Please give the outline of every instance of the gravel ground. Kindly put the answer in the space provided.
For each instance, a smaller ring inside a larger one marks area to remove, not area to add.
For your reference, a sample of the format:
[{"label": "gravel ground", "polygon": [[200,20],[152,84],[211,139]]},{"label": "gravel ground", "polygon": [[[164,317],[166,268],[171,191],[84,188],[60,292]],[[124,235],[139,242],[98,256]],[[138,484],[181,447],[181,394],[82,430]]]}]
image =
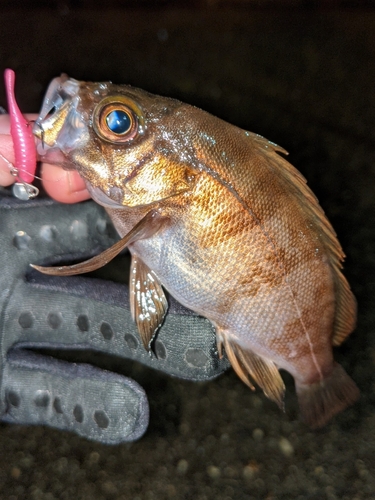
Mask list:
[{"label": "gravel ground", "polygon": [[[266,499],[355,500],[375,498],[375,398],[374,394],[375,334],[374,294],[375,290],[375,112],[375,11],[343,10],[326,11],[219,9],[198,10],[148,9],[140,10],[70,9],[63,3],[54,9],[4,9],[1,13],[0,54],[1,67],[14,67],[18,76],[17,93],[22,110],[37,111],[48,81],[63,71],[78,79],[107,80],[134,85],[195,104],[235,124],[261,134],[288,149],[291,162],[304,173],[335,228],[347,255],[345,271],[359,302],[358,328],[348,341],[334,354],[356,381],[362,392],[361,400],[322,430],[312,433],[299,421],[292,377],[285,376],[288,392],[284,415],[259,392],[250,392],[231,371],[211,382],[195,384],[166,377],[135,365],[125,366],[117,360],[105,359],[105,367],[134,376],[145,388],[150,399],[151,421],[148,432],[139,442],[110,448],[52,429],[0,425],[0,498],[9,500],[102,499],[140,500],[163,499]],[[5,102],[1,86],[0,105]]]}]

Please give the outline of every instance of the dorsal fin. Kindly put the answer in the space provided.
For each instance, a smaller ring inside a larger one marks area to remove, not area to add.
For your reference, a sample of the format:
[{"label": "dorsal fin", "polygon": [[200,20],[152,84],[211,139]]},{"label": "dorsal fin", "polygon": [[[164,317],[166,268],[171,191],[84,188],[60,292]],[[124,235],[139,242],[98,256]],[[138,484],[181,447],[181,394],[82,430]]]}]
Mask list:
[{"label": "dorsal fin", "polygon": [[317,199],[307,184],[306,180],[300,172],[287,161],[278,154],[279,152],[286,153],[283,149],[267,140],[261,136],[254,134],[249,134],[258,150],[266,158],[268,162],[273,168],[276,175],[286,184],[289,191],[293,193],[299,199],[308,218],[314,222],[319,231],[319,238],[325,249],[328,256],[334,283],[336,304],[332,338],[332,345],[339,345],[351,333],[355,326],[356,320],[356,300],[345,277],[341,271],[343,262],[345,255],[338,240],[335,232],[319,204]]},{"label": "dorsal fin", "polygon": [[283,402],[285,390],[285,385],[276,366],[273,362],[266,359],[248,350],[244,349],[236,343],[231,340],[225,333],[220,332],[219,337],[224,346],[225,351],[232,366],[241,380],[254,391],[254,387],[249,380],[249,376],[256,382],[268,398],[277,403],[280,408],[284,408]]}]

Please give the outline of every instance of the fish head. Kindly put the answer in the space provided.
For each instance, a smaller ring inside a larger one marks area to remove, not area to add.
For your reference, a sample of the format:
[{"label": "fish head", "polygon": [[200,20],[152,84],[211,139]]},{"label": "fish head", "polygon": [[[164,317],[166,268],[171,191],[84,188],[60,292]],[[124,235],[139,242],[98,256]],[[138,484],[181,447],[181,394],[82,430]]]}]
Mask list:
[{"label": "fish head", "polygon": [[86,182],[87,187],[94,200],[107,207],[120,206],[146,206],[176,195],[188,190],[194,178],[187,144],[188,140],[179,125],[184,114],[183,107],[193,108],[175,100],[154,95],[127,85],[115,85],[110,82],[95,83],[78,81],[63,75],[52,81],[47,91],[39,116],[34,125],[33,134],[39,139],[38,152],[43,161],[61,166],[66,169],[76,169]]}]

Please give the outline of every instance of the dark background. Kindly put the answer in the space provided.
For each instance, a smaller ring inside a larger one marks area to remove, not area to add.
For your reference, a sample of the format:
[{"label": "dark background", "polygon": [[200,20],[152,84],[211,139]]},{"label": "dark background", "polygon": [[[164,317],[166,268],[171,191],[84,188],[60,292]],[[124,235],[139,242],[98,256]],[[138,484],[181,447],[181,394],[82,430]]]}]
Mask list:
[{"label": "dark background", "polygon": [[[321,431],[313,432],[299,422],[292,380],[287,376],[287,413],[283,414],[259,392],[251,393],[231,371],[214,381],[198,384],[183,382],[133,366],[132,372],[147,390],[151,407],[151,422],[147,434],[137,443],[113,447],[102,446],[67,433],[46,429],[0,425],[0,498],[42,500],[65,499],[165,499],[328,499],[375,499],[375,300],[375,121],[375,13],[372,2],[309,1],[267,2],[222,2],[214,0],[205,2],[137,2],[69,2],[0,2],[0,71],[9,66],[17,72],[17,98],[23,111],[38,111],[48,81],[64,71],[74,78],[129,83],[156,93],[182,99],[246,129],[257,132],[288,149],[290,161],[304,173],[336,230],[347,256],[345,271],[359,302],[358,327],[349,340],[335,352],[336,359],[343,364],[362,390],[362,399]],[[125,373],[127,368],[106,359],[104,365]],[[0,105],[5,106],[4,86],[0,82]]]}]

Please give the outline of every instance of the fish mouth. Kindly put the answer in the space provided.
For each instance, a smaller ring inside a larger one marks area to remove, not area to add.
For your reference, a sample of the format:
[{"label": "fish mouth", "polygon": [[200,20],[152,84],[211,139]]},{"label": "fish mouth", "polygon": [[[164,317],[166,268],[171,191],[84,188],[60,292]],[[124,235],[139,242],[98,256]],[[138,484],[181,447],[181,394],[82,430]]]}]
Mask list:
[{"label": "fish mouth", "polygon": [[89,137],[87,125],[82,115],[82,111],[78,110],[79,103],[80,103],[79,90],[80,83],[74,79],[70,79],[66,74],[53,80],[47,90],[40,113],[33,126],[33,134],[39,141],[37,144],[37,152],[44,160],[57,165],[66,165],[67,160],[56,153],[57,148],[66,155],[87,141]]},{"label": "fish mouth", "polygon": [[92,186],[89,182],[90,181],[85,180],[86,186],[87,189],[93,199],[99,204],[106,208],[118,208],[125,209],[126,207],[120,203],[119,203],[115,201],[106,194],[105,194],[103,190],[97,187]]},{"label": "fish mouth", "polygon": [[58,147],[51,147],[37,139],[36,145],[38,160],[42,162],[58,166],[66,170],[72,170],[77,168]]},{"label": "fish mouth", "polygon": [[60,166],[65,165],[67,161],[66,157],[60,148],[47,146],[44,142],[44,144],[38,139],[36,147],[39,158],[43,162],[51,164]]}]

